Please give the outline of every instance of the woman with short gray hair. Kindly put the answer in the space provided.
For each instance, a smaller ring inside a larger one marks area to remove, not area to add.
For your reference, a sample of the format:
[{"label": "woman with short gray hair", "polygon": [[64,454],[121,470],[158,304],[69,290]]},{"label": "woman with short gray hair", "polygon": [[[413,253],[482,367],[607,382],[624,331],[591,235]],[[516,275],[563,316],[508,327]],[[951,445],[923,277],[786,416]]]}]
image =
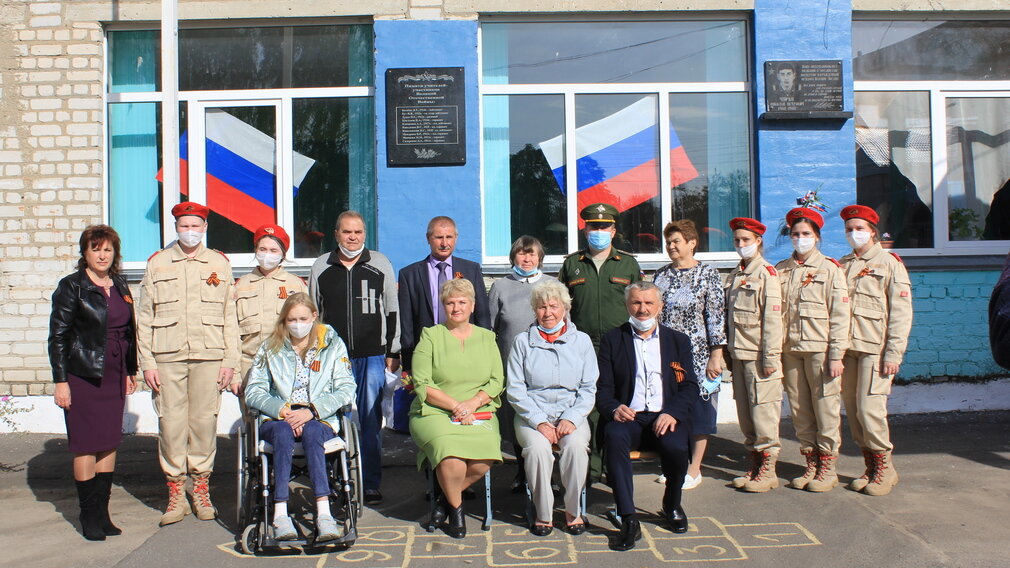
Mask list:
[{"label": "woman with short gray hair", "polygon": [[558,281],[545,281],[533,287],[530,300],[536,320],[525,331],[515,336],[507,365],[507,397],[515,412],[514,426],[524,459],[524,467],[536,511],[536,517],[530,529],[535,536],[548,536],[553,530],[553,495],[551,480],[554,462],[553,446],[560,451],[560,474],[564,490],[564,504],[567,531],[575,536],[585,531],[581,499],[589,462],[590,427],[587,418],[595,403],[596,384],[599,374],[595,351],[588,335],[578,330],[568,317],[571,301],[566,287]]}]

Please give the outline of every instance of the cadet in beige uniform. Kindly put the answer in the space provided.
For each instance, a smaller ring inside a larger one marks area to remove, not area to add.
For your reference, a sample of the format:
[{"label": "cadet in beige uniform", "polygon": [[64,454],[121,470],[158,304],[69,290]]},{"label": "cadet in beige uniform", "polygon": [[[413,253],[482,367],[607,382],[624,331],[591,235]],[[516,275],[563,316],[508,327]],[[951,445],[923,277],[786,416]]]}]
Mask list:
[{"label": "cadet in beige uniform", "polygon": [[236,303],[236,312],[241,342],[241,376],[234,378],[231,387],[236,396],[240,394],[252,364],[252,359],[260,345],[275,329],[281,308],[287,298],[295,292],[307,292],[307,288],[302,279],[286,271],[280,266],[290,245],[289,236],[281,226],[267,224],[257,228],[253,239],[258,267],[236,281],[234,291]]},{"label": "cadet in beige uniform", "polygon": [[878,214],[868,207],[855,205],[843,208],[840,216],[845,220],[846,236],[854,251],[841,259],[852,301],[851,344],[844,358],[843,395],[849,423],[855,442],[861,447],[866,467],[864,474],[850,483],[849,488],[870,495],[887,495],[899,480],[891,458],[892,447],[887,418],[887,401],[893,377],[897,373],[905,351],[912,322],[912,301],[909,276],[900,258],[883,250],[879,243]]},{"label": "cadet in beige uniform", "polygon": [[795,251],[793,255],[776,266],[783,286],[782,295],[784,302],[784,339],[782,357],[785,390],[789,399],[794,425],[806,463],[805,474],[791,481],[791,487],[816,492],[828,491],[837,485],[836,462],[841,443],[840,422],[842,359],[847,348],[850,319],[849,299],[844,275],[838,262],[822,254],[816,247],[824,221],[818,212],[807,208],[795,208],[787,214],[786,219]]},{"label": "cadet in beige uniform", "polygon": [[743,260],[730,274],[727,281],[727,309],[728,349],[731,355],[733,384],[740,428],[745,437],[745,448],[751,453],[752,467],[746,474],[733,480],[733,485],[748,492],[765,492],[779,486],[775,467],[780,449],[779,428],[783,390],[781,358],[782,336],[781,286],[776,269],[762,257],[764,225],[751,218],[735,218],[728,223],[733,233],[736,250]]},{"label": "cadet in beige uniform", "polygon": [[209,495],[209,478],[213,468],[216,449],[216,430],[221,391],[229,386],[239,363],[239,342],[232,290],[233,277],[229,260],[220,252],[205,248],[201,241],[207,227],[208,207],[185,201],[172,208],[179,240],[172,246],[149,257],[142,285],[140,307],[137,313],[139,358],[145,381],[152,390],[159,419],[159,449],[161,466],[168,479],[169,501],[160,525],[177,522],[192,510],[184,494],[187,473],[193,479],[192,500],[198,519],[209,520],[217,516]]}]

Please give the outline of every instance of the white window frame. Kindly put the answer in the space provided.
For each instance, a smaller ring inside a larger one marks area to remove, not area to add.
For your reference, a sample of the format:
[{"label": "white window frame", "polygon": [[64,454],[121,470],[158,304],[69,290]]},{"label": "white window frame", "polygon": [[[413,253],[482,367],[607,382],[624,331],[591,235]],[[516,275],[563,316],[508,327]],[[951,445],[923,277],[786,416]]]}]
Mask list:
[{"label": "white window frame", "polygon": [[949,191],[947,185],[946,103],[948,98],[1010,98],[1010,81],[854,81],[854,92],[926,92],[929,96],[932,170],[932,205],[934,246],[930,248],[908,248],[894,249],[903,257],[1004,255],[1010,245],[1010,240],[953,241],[949,240]]},{"label": "white window frame", "polygon": [[[611,84],[565,83],[543,84],[484,84],[483,79],[482,27],[478,27],[478,59],[479,155],[484,158],[483,118],[483,96],[488,95],[562,95],[564,99],[564,115],[565,164],[576,164],[577,145],[568,141],[576,141],[575,96],[591,94],[629,94],[656,95],[658,99],[658,125],[670,125],[669,99],[671,94],[714,93],[751,93],[751,81],[706,82],[617,83]],[[670,182],[669,127],[661,128],[659,150],[660,188],[660,226],[665,227],[672,219],[673,200]],[[567,246],[569,251],[578,251],[578,231],[577,190],[578,176],[569,174],[566,178]],[[484,160],[480,159],[480,173],[482,263],[486,267],[510,267],[508,255],[489,255],[486,248],[485,181]],[[748,113],[750,180],[750,214],[752,217],[756,206],[754,150],[754,113]],[[700,252],[695,256],[702,261],[739,261],[739,256],[733,251],[719,252]],[[664,263],[670,260],[663,250],[657,253],[636,253],[636,259],[641,263]],[[544,264],[560,264],[566,255],[546,255],[543,260]],[[752,33],[748,20],[743,19],[749,39]],[[489,19],[484,22],[497,23],[510,20]],[[583,19],[571,19],[564,22],[587,21]],[[540,18],[522,21],[545,21]],[[734,15],[726,15],[724,19],[732,19]],[[749,46],[746,58],[750,61]]]}]

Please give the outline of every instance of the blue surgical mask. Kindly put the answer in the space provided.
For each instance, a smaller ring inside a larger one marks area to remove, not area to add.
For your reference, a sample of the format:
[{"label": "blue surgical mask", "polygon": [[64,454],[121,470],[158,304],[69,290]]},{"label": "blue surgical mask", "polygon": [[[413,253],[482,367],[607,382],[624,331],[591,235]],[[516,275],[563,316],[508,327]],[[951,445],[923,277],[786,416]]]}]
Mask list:
[{"label": "blue surgical mask", "polygon": [[519,276],[523,278],[528,278],[536,275],[540,272],[540,268],[534,268],[530,270],[524,270],[517,265],[513,265],[512,270]]},{"label": "blue surgical mask", "polygon": [[553,328],[549,329],[545,328],[538,324],[537,328],[544,333],[550,335],[556,334],[558,332],[563,328],[565,324],[565,320],[563,319]]},{"label": "blue surgical mask", "polygon": [[611,245],[612,235],[609,230],[595,230],[593,231],[589,231],[587,235],[587,241],[590,247],[595,250],[600,251],[604,250]]}]

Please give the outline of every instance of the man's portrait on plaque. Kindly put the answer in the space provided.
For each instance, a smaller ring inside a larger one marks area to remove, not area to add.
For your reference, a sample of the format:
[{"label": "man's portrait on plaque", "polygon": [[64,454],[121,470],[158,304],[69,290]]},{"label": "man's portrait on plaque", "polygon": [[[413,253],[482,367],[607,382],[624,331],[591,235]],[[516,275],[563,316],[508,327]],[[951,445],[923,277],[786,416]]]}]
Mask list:
[{"label": "man's portrait on plaque", "polygon": [[764,67],[766,111],[774,113],[838,112],[842,110],[842,63],[837,60],[803,60],[801,61],[765,61]]}]

